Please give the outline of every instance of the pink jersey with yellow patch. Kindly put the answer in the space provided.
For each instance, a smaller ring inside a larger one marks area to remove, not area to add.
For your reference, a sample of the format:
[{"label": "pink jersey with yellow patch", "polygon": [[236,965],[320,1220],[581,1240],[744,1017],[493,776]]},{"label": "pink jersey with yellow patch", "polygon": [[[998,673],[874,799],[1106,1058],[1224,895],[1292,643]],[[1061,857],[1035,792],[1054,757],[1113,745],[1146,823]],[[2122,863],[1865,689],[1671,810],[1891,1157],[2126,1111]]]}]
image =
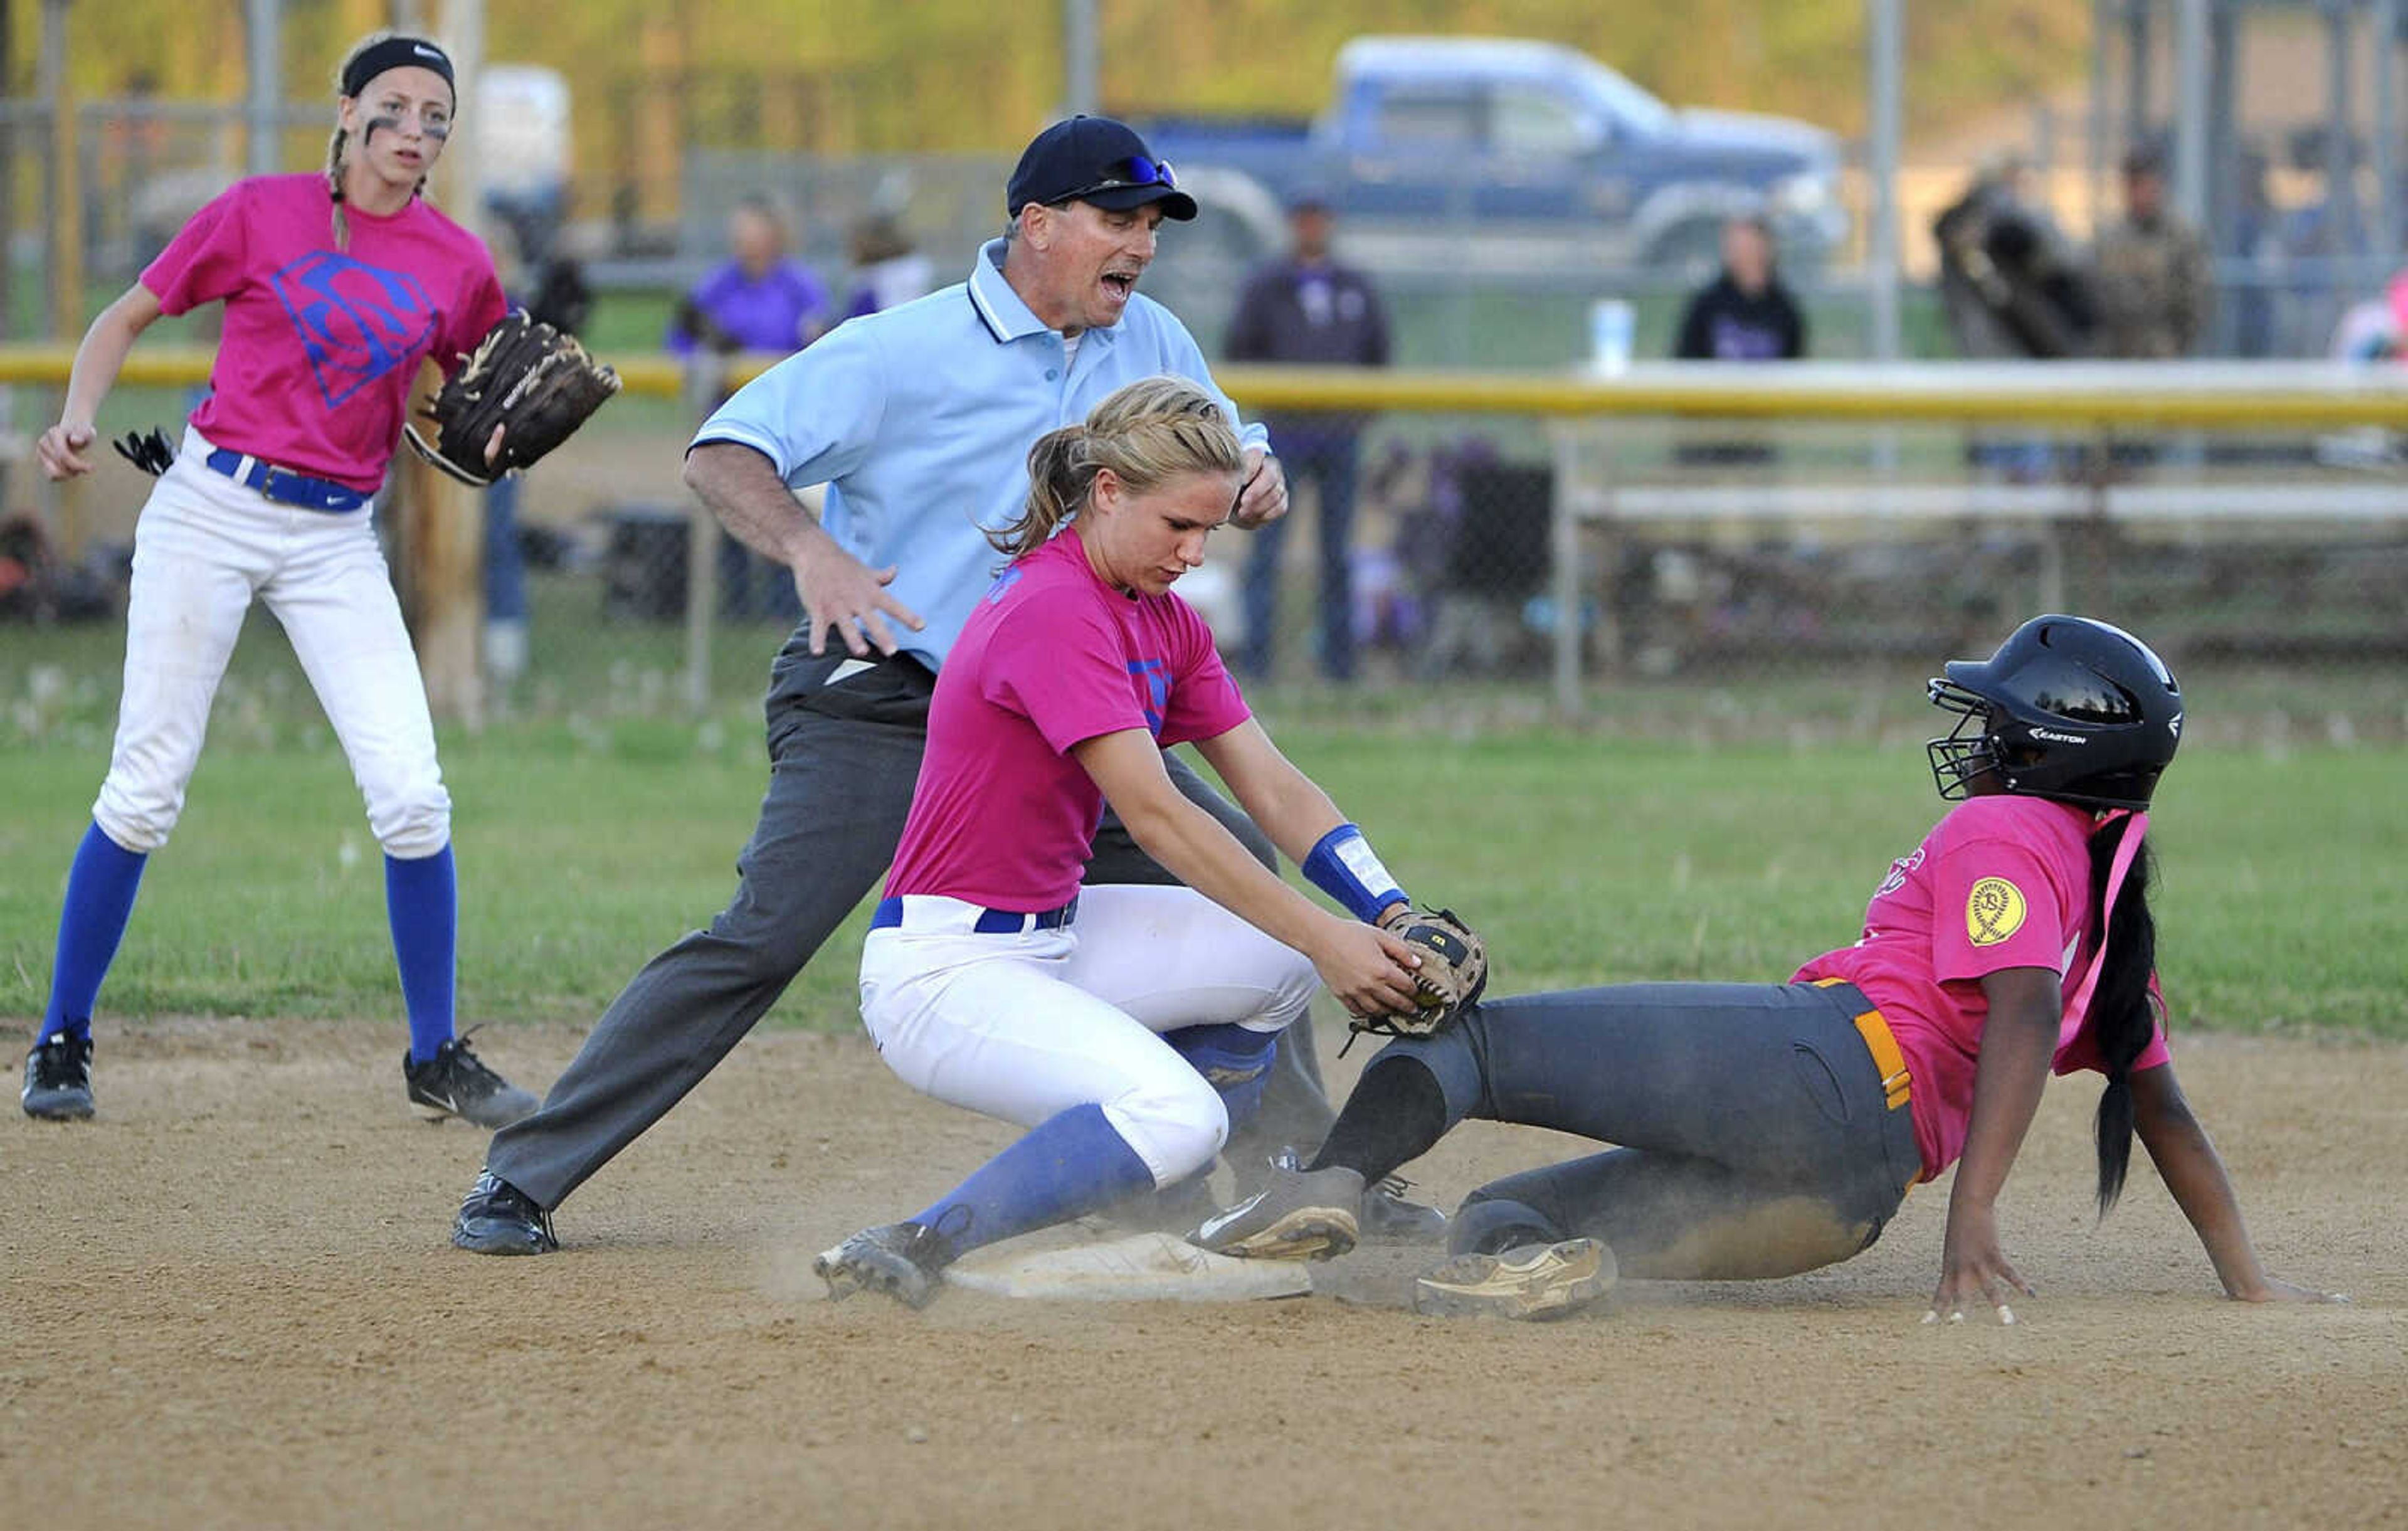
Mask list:
[{"label": "pink jersey with yellow patch", "polygon": [[[1800,967],[1793,981],[1841,978],[1863,991],[1888,1022],[1912,1075],[1911,1106],[1927,1180],[1942,1172],[1961,1155],[1971,1114],[1974,1071],[1988,1005],[1979,982],[1987,974],[2016,967],[2042,967],[2058,974],[2070,1008],[2095,951],[2089,844],[2095,823],[2091,811],[2033,797],[1994,795],[1970,799],[1950,811],[1912,853],[1897,861],[1869,903],[1864,934],[1856,945],[1814,959]],[[2053,1066],[2057,1075],[2100,1067],[2100,1057],[2086,1008],[2064,1017]],[[2161,1066],[2171,1059],[2161,1024],[2134,1065],[2136,1070]]]}]

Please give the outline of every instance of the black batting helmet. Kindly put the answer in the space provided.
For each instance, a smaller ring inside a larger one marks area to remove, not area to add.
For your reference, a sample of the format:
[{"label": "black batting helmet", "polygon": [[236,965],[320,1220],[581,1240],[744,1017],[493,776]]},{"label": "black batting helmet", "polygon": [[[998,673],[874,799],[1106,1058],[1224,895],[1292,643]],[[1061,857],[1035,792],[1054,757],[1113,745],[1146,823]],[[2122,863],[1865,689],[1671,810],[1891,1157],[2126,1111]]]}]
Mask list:
[{"label": "black batting helmet", "polygon": [[2135,637],[2102,621],[2050,614],[2025,622],[1987,661],[1952,661],[1928,684],[1931,703],[1960,717],[1952,734],[1927,745],[1936,784],[1943,799],[1964,798],[1980,780],[1994,779],[2003,791],[2095,808],[2146,808],[2159,776],[2177,751],[2184,706],[2177,682],[2160,658]]}]

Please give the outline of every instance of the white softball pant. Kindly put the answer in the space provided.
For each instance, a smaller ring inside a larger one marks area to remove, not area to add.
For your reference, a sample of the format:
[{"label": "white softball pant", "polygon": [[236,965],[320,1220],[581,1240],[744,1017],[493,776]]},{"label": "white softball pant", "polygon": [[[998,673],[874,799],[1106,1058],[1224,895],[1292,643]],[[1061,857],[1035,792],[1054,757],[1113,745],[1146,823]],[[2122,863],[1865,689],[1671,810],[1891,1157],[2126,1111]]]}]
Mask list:
[{"label": "white softball pant", "polygon": [[188,427],[179,454],[156,485],[137,522],[129,607],[123,690],[110,766],[93,813],[103,832],[125,850],[146,853],[164,844],[177,821],[201,750],[211,704],[252,600],[264,600],[284,629],[349,760],[375,836],[385,851],[400,860],[433,856],[450,841],[450,799],[441,779],[423,683],[367,509],[335,513],[279,504],[204,465],[212,446]]},{"label": "white softball pant", "polygon": [[1212,1084],[1157,1035],[1197,1025],[1235,1023],[1258,1032],[1277,1033],[1302,1014],[1319,981],[1310,962],[1192,890],[1180,886],[1112,885],[1082,888],[1073,924],[1013,935],[974,933],[978,906],[934,895],[906,895],[903,926],[871,930],[864,945],[860,984],[864,1020],[885,1062],[907,1084],[937,1098],[1030,1127],[1075,1105],[1096,1104],[1162,1186],[1210,1166],[1228,1135],[1227,1112]]}]

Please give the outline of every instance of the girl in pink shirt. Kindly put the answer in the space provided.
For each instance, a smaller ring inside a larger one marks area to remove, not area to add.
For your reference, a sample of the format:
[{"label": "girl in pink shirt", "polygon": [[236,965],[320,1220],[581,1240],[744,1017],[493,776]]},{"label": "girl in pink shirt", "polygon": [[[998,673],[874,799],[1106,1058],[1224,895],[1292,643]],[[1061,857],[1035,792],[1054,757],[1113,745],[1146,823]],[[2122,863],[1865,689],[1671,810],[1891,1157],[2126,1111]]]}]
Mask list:
[{"label": "girl in pink shirt", "polygon": [[2029,1290],[2003,1252],[1993,1209],[2051,1072],[2097,1071],[2107,1079],[2096,1121],[2100,1213],[2118,1198],[2136,1132],[2197,1232],[2229,1295],[2247,1300],[2315,1299],[2322,1295],[2268,1277],[2251,1245],[2225,1168],[2175,1083],[2156,983],[2144,837],[2150,799],[2179,742],[2183,702],[2172,674],[2145,644],[2105,622],[2048,615],[2025,623],[1988,661],[1950,663],[1930,696],[1960,723],[1928,749],[1942,798],[1963,799],[1875,890],[1858,942],[1807,962],[1786,984],[1639,984],[1489,1001],[1435,1037],[1397,1042],[1372,1060],[1317,1159],[1199,1232],[1207,1247],[1270,1254],[1257,1230],[1314,1207],[1344,1206],[1467,1116],[1544,1126],[1621,1145],[1594,1156],[1514,1176],[1474,1191],[1454,1224],[1455,1259],[1420,1279],[1415,1302],[1426,1311],[1546,1316],[1595,1299],[1621,1272],[1655,1280],[1784,1277],[1847,1258],[1873,1243],[1913,1184],[1957,1166],[1931,1314],[1957,1319],[1978,1298],[2012,1323],[2009,1294]]},{"label": "girl in pink shirt", "polygon": [[[1410,907],[1358,830],[1272,745],[1226,674],[1202,619],[1171,591],[1238,502],[1244,453],[1215,401],[1186,379],[1161,376],[1125,387],[1031,451],[1025,516],[991,540],[1013,557],[968,622],[938,678],[913,801],[861,962],[863,1020],[890,1068],[923,1093],[1030,1127],[1026,1136],[917,1215],[854,1234],[816,1261],[833,1298],[873,1287],[916,1307],[934,1297],[944,1267],[967,1251],[1185,1180],[1209,1167],[1230,1129],[1257,1105],[1280,1035],[1323,982],[1356,1015],[1390,1014],[1412,1006],[1412,952],[1385,928]],[[1216,820],[1184,797],[1164,768],[1163,749],[1192,740],[1256,823],[1357,920],[1321,910],[1260,864]],[[1079,885],[1107,798],[1141,848],[1187,885]],[[1353,1218],[1285,1231],[1322,1249],[1352,1245]]]},{"label": "girl in pink shirt", "polygon": [[247,179],[207,205],[91,327],[78,350],[60,421],[40,435],[36,455],[53,480],[90,473],[95,415],[136,337],[159,318],[221,300],[226,308],[210,385],[175,451],[159,433],[121,442],[118,451],[160,478],[136,524],[122,696],[110,766],[70,873],[46,1016],[27,1062],[22,1103],[29,1116],[67,1120],[93,1115],[91,1013],[131,913],[143,866],[178,821],[217,687],[251,602],[264,600],[283,626],[345,751],[384,853],[391,931],[411,1038],[402,1065],[410,1102],[495,1128],[532,1111],[537,1101],[484,1066],[453,1031],[457,893],[445,792],[421,675],[370,519],[423,359],[455,365],[505,313],[490,251],[419,195],[451,133],[455,102],[451,61],[426,39],[379,34],[355,46],[338,72],[337,121],[323,173]]}]

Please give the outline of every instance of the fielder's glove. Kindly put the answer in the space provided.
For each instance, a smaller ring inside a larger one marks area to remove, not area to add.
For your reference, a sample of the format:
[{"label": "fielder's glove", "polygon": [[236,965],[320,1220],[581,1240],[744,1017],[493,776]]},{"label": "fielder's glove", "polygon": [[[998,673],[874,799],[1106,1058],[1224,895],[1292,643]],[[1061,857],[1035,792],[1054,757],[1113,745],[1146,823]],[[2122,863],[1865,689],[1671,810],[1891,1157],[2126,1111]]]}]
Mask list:
[{"label": "fielder's glove", "polygon": [[[423,413],[436,426],[436,440],[428,442],[413,422],[406,432],[412,447],[433,465],[464,483],[486,487],[509,470],[531,465],[561,443],[622,386],[615,370],[595,361],[580,342],[551,326],[514,310],[503,319],[462,363]],[[484,451],[497,424],[505,431],[499,451],[489,465]]]},{"label": "fielder's glove", "polygon": [[1484,940],[1450,909],[1426,909],[1416,912],[1400,903],[1381,923],[1382,927],[1406,943],[1422,960],[1414,974],[1421,1005],[1413,1013],[1354,1018],[1353,1030],[1386,1036],[1430,1036],[1451,1023],[1463,1008],[1476,1002],[1484,989],[1489,968]]},{"label": "fielder's glove", "polygon": [[176,451],[162,429],[155,427],[147,433],[130,432],[111,443],[116,451],[136,467],[153,477],[161,476],[175,460]]}]

